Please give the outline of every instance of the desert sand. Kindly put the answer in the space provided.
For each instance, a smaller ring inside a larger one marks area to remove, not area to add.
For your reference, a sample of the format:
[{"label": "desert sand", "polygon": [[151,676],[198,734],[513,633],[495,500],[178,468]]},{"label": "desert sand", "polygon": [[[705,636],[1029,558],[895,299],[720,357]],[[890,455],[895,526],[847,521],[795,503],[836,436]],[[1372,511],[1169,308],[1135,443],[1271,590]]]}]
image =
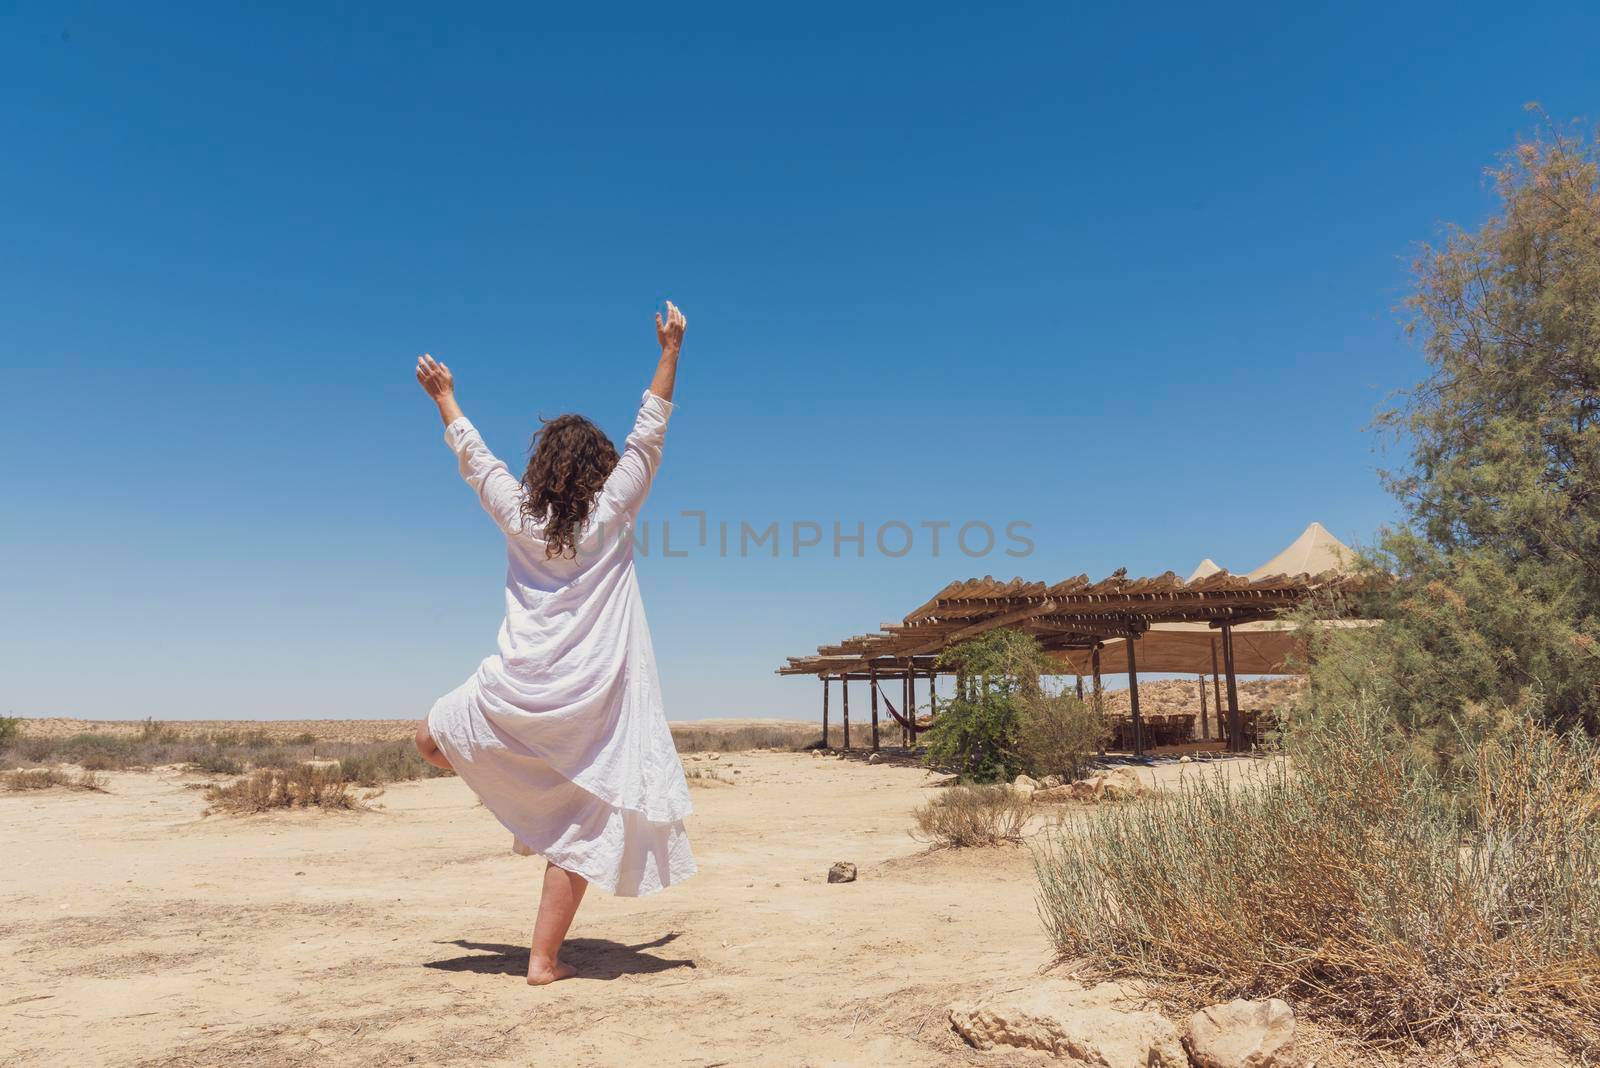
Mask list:
[{"label": "desert sand", "polygon": [[[754,752],[687,756],[696,784],[691,830],[702,870],[693,880],[651,898],[627,900],[592,894],[580,912],[567,950],[581,977],[538,990],[524,985],[527,945],[542,861],[512,855],[508,835],[454,777],[390,786],[365,813],[288,812],[244,817],[206,814],[197,776],[174,769],[109,774],[109,793],[46,792],[0,795],[5,854],[0,953],[0,1041],[7,1064],[220,1065],[532,1063],[709,1065],[1008,1064],[1016,1054],[974,1052],[950,1031],[945,1010],[955,998],[1030,981],[1052,962],[1035,910],[1029,848],[931,851],[908,835],[909,813],[942,782],[923,769],[796,753]],[[827,867],[842,859],[860,866],[856,883],[827,884]]]}]

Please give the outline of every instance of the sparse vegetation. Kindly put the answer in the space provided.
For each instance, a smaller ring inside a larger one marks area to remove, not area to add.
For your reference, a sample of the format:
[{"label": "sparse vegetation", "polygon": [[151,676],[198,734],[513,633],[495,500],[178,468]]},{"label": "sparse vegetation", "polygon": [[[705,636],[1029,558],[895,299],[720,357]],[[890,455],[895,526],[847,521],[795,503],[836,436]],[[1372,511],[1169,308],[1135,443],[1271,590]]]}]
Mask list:
[{"label": "sparse vegetation", "polygon": [[1032,810],[1031,802],[1006,785],[956,785],[942,791],[932,800],[914,810],[914,837],[945,847],[978,847],[1020,841],[1023,829]]},{"label": "sparse vegetation", "polygon": [[8,749],[21,734],[21,720],[17,717],[6,715],[0,717],[0,752]]},{"label": "sparse vegetation", "polygon": [[1017,734],[1017,747],[1021,765],[1033,776],[1058,775],[1069,781],[1083,777],[1096,754],[1109,741],[1110,733],[1106,720],[1087,703],[1070,694],[1042,695],[1021,703]]},{"label": "sparse vegetation", "polygon": [[230,784],[214,786],[207,790],[205,796],[211,807],[208,811],[221,811],[236,814],[247,814],[286,808],[317,808],[325,810],[359,810],[367,806],[354,795],[351,783],[344,778],[337,767],[327,768],[309,765],[301,765],[291,769],[263,768]]},{"label": "sparse vegetation", "polygon": [[39,765],[74,764],[92,771],[179,765],[210,775],[234,775],[265,768],[289,770],[309,762],[337,761],[349,781],[365,786],[451,774],[423,762],[410,741],[321,742],[309,731],[282,738],[259,729],[226,730],[189,733],[149,719],[128,733],[82,732],[64,737],[15,735],[7,749],[10,758],[21,763]]},{"label": "sparse vegetation", "polygon": [[39,768],[14,770],[5,774],[4,779],[5,788],[10,791],[29,791],[61,787],[84,791],[105,792],[105,781],[102,775],[86,770],[74,775],[57,768]]},{"label": "sparse vegetation", "polygon": [[373,747],[364,752],[340,758],[339,769],[345,781],[362,786],[371,787],[387,783],[445,776],[452,774],[425,762],[411,742],[397,742]]},{"label": "sparse vegetation", "polygon": [[708,727],[693,725],[670,725],[675,746],[680,754],[703,752],[738,752],[759,749],[771,749],[783,751],[798,751],[816,744],[820,730],[804,723],[775,722],[770,724],[752,724],[735,727]]},{"label": "sparse vegetation", "polygon": [[685,769],[686,778],[691,785],[716,783],[723,785],[736,785],[736,780],[721,768],[713,767],[696,766]]},{"label": "sparse vegetation", "polygon": [[1355,1026],[1368,1040],[1485,1043],[1521,1029],[1556,1036],[1577,1050],[1600,1051],[1600,838],[1600,752],[1586,736],[1557,737],[1533,725],[1469,746],[1446,780],[1393,729],[1389,710],[1355,704],[1290,737],[1290,761],[1265,766],[1242,787],[1203,777],[1141,805],[1097,807],[1080,830],[1059,834],[1037,857],[1041,914],[1060,954],[1090,959],[1103,973],[1179,980],[1195,1003],[1239,997],[1283,996],[1304,1012]]}]

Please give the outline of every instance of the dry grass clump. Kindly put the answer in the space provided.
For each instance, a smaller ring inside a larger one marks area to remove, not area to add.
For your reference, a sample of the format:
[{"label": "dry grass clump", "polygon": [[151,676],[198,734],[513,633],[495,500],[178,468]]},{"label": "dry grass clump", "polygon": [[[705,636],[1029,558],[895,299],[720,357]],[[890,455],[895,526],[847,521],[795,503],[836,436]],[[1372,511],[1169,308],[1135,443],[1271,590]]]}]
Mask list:
[{"label": "dry grass clump", "polygon": [[352,784],[345,779],[339,769],[301,765],[290,769],[263,768],[233,783],[208,788],[205,795],[212,809],[238,814],[254,813],[285,808],[317,808],[325,810],[358,810],[366,807],[353,793]]},{"label": "dry grass clump", "polygon": [[1528,724],[1494,741],[1472,743],[1446,780],[1406,744],[1385,714],[1358,706],[1336,712],[1290,740],[1292,763],[1267,766],[1241,786],[1203,777],[1139,806],[1106,806],[1091,813],[1080,830],[1062,832],[1037,856],[1040,913],[1061,955],[1086,958],[1104,974],[1171,980],[1194,1000],[1276,996],[1293,1002],[1299,1011],[1354,1027],[1368,1041],[1479,1046],[1521,1034],[1554,1040],[1587,1057],[1600,1052],[1600,793],[1600,753],[1588,738],[1557,738]]},{"label": "dry grass clump", "polygon": [[364,751],[339,758],[339,770],[345,781],[366,787],[379,786],[387,783],[445,776],[452,774],[424,761],[411,741],[380,744],[364,747]]},{"label": "dry grass clump", "polygon": [[995,846],[1005,842],[1020,841],[1023,828],[1032,810],[1032,802],[1005,785],[958,785],[946,789],[931,801],[915,809],[913,837],[945,847]]},{"label": "dry grass clump", "polygon": [[4,787],[10,791],[27,791],[63,787],[81,791],[105,792],[105,778],[91,770],[85,770],[76,776],[55,768],[13,770],[4,776]]}]

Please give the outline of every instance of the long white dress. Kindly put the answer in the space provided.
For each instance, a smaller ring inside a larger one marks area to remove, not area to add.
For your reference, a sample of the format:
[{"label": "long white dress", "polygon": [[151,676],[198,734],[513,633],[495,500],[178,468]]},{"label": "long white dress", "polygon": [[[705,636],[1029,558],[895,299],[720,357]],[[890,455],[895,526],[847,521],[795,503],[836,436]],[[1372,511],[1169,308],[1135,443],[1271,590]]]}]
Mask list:
[{"label": "long white dress", "polygon": [[444,437],[459,458],[461,473],[507,538],[506,613],[495,654],[484,659],[473,677],[435,703],[427,717],[431,735],[460,777],[514,836],[517,852],[536,853],[618,896],[644,896],[687,878],[697,870],[683,823],[692,810],[687,784],[664,714],[652,645],[636,578],[631,529],[658,467],[671,404],[647,391],[618,463],[601,491],[576,557],[546,558],[542,528],[521,518],[522,486],[464,417],[449,424]]}]

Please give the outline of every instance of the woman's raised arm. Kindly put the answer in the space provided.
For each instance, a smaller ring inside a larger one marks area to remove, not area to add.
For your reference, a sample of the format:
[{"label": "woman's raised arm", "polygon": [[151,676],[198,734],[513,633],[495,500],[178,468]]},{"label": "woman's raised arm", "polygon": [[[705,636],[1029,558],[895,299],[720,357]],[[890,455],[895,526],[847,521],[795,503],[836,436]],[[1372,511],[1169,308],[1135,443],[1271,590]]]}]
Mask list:
[{"label": "woman's raised arm", "polygon": [[668,300],[665,322],[660,312],[656,314],[656,327],[661,353],[650,391],[665,400],[672,401],[678,359],[686,327],[686,319],[678,308]]},{"label": "woman's raised arm", "polygon": [[521,529],[522,485],[489,449],[455,400],[453,389],[453,377],[448,367],[424,353],[417,361],[416,376],[423,389],[435,402],[446,428],[445,441],[457,455],[462,476],[476,492],[483,507],[506,534],[513,534]]}]

